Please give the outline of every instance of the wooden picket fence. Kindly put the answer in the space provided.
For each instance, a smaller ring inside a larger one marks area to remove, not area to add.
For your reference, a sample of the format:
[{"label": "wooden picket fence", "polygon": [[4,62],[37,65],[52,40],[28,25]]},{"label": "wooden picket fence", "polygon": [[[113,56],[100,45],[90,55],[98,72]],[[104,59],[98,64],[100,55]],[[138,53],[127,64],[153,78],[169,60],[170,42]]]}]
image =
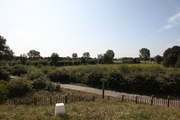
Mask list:
[{"label": "wooden picket fence", "polygon": [[[90,101],[94,101],[94,102],[102,98],[98,96],[75,96],[71,95],[73,96],[59,96],[53,97],[55,96],[43,97],[28,97],[20,98],[8,99],[4,99],[0,100],[0,104],[8,104],[6,105],[13,104],[18,105],[22,104],[33,105],[51,105],[57,103],[69,103],[73,102]],[[115,100],[118,102],[134,102],[137,104],[143,104],[158,105],[162,106],[173,107],[180,108],[180,100],[179,98],[175,98],[171,99],[170,96],[166,97],[156,97],[152,95],[153,96],[148,96],[130,95],[120,95],[116,97],[113,97],[107,96],[103,99],[110,100]]]}]

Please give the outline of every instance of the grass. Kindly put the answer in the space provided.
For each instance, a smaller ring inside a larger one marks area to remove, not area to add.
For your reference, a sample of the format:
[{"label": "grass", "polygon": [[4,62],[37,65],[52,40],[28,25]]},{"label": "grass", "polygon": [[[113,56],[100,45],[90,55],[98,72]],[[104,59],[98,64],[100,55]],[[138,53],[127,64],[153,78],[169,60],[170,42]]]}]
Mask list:
[{"label": "grass", "polygon": [[[86,120],[90,119],[107,120],[113,120],[126,119],[124,120],[135,119],[142,120],[146,119],[155,120],[176,119],[180,119],[180,109],[175,108],[171,108],[153,105],[153,106],[146,104],[135,104],[135,102],[121,102],[116,99],[112,97],[109,101],[107,100],[98,99],[93,102],[94,101],[86,102],[78,102],[65,104],[65,106],[66,114],[62,115],[59,115],[55,116],[55,105],[40,106],[26,105],[0,105],[0,119],[5,120],[9,119],[13,119],[20,120],[25,119],[32,120],[30,119],[47,120],[52,119],[57,120],[61,119],[62,120]],[[67,91],[68,92],[72,93],[74,95],[78,94],[83,96],[85,94],[90,96],[93,93],[87,93],[73,90],[63,89],[62,88],[62,92],[64,95]],[[42,91],[36,94],[37,95],[46,95],[51,93],[49,92]],[[101,95],[96,95],[99,96]]]},{"label": "grass", "polygon": [[[68,66],[56,67],[59,69],[76,69],[84,67],[86,68],[87,67],[101,67],[110,68],[117,67],[121,65],[122,65],[119,61],[115,61],[115,63],[113,64],[102,64],[88,65],[80,65],[72,66]],[[154,66],[163,67],[162,64],[151,64],[147,62],[147,64],[142,63],[138,64],[123,64],[124,65],[133,66],[148,67]]]}]

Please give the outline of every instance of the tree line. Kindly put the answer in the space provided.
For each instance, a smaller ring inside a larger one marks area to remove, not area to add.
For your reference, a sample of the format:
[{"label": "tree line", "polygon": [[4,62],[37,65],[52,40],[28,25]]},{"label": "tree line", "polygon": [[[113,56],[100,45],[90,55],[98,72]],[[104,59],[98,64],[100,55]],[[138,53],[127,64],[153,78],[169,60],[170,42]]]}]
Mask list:
[{"label": "tree line", "polygon": [[[180,46],[174,46],[171,48],[169,48],[164,51],[163,56],[158,55],[153,58],[150,58],[150,50],[146,48],[143,48],[139,50],[139,58],[144,60],[146,64],[147,59],[148,60],[151,60],[151,63],[154,59],[158,64],[162,63],[164,67],[180,67]],[[55,65],[61,60],[61,58],[58,53],[53,53],[52,52],[51,57],[44,57],[44,58],[41,56],[39,51],[34,50],[30,50],[26,55],[26,53],[20,54],[19,58],[22,64],[26,64],[28,59],[31,60],[48,59],[46,60],[52,61],[52,64]],[[12,60],[14,56],[14,53],[6,43],[7,40],[2,36],[0,34],[0,60]],[[98,59],[94,58],[94,61],[97,61],[92,63],[107,64],[113,63],[113,59],[115,55],[114,51],[112,50],[107,50],[106,53],[102,54],[98,54],[97,58]],[[78,54],[76,53],[72,53],[72,57],[65,57],[72,61],[80,61],[81,64],[85,64],[91,59],[90,54],[89,52],[84,52],[82,56],[83,57],[78,57]]]}]

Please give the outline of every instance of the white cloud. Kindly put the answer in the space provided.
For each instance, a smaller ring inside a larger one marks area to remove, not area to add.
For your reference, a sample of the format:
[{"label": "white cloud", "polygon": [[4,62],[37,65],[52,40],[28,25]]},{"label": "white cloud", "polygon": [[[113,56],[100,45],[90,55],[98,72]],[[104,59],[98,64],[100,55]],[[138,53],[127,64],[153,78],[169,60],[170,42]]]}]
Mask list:
[{"label": "white cloud", "polygon": [[162,32],[160,31],[166,30],[170,28],[180,24],[180,13],[177,14],[173,16],[168,19],[168,24],[163,27],[156,32]]},{"label": "white cloud", "polygon": [[179,39],[176,41],[180,41],[180,37]]}]

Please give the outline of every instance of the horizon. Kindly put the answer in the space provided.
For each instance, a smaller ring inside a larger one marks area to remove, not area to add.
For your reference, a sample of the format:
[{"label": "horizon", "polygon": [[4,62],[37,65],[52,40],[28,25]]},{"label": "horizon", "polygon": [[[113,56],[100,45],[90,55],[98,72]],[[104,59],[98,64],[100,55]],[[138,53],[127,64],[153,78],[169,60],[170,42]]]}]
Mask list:
[{"label": "horizon", "polygon": [[115,54],[114,58],[131,57],[139,57],[139,50],[142,48],[146,48],[150,50],[150,57],[154,57],[157,55],[163,56],[164,52],[167,48],[180,45],[180,0],[171,0],[148,1],[140,0],[132,1],[134,0],[123,1],[115,0],[111,1],[105,0],[95,0],[87,1],[79,0],[75,1],[71,0],[67,1],[59,0],[46,1],[42,0],[37,1],[33,0],[0,0],[0,13],[2,17],[0,20],[0,35],[4,37],[7,41],[7,45],[15,52],[15,56],[20,56],[20,54],[27,53],[31,50],[39,51],[42,57],[50,57],[53,52],[58,53],[60,57],[72,57],[72,53],[77,53],[80,58],[84,52],[89,52],[91,58],[97,57],[98,54],[102,54],[108,50],[113,50]]}]

